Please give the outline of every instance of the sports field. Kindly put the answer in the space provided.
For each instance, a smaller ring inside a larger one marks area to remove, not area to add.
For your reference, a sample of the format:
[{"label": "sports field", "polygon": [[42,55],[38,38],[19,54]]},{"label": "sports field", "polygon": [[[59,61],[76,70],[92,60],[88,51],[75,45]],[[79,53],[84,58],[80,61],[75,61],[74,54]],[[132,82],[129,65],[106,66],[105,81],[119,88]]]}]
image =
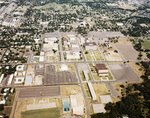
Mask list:
[{"label": "sports field", "polygon": [[47,108],[49,109],[44,109],[34,110],[26,111],[21,113],[21,118],[59,118],[60,116],[60,112],[58,108]]}]

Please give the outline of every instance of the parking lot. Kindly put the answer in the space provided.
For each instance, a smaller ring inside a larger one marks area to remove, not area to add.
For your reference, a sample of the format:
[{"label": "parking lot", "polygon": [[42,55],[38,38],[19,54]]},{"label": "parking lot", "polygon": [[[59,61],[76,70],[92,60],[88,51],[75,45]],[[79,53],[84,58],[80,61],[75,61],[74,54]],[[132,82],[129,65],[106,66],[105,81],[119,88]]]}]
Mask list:
[{"label": "parking lot", "polygon": [[134,49],[132,45],[116,44],[118,45],[115,45],[118,50],[121,54],[126,60],[136,60],[138,56],[138,52]]},{"label": "parking lot", "polygon": [[21,88],[19,92],[18,99],[26,99],[33,98],[44,97],[48,97],[59,96],[60,94],[60,87],[29,87],[27,88]]},{"label": "parking lot", "polygon": [[56,72],[56,69],[54,65],[47,65],[45,69],[47,70],[45,70],[44,85],[60,84],[77,83],[76,82],[78,81],[76,77],[76,73],[75,72],[63,71]]},{"label": "parking lot", "polygon": [[110,67],[112,73],[116,80],[116,82],[139,82],[140,80],[140,78],[138,76],[131,67],[127,64],[113,64],[108,66]]}]

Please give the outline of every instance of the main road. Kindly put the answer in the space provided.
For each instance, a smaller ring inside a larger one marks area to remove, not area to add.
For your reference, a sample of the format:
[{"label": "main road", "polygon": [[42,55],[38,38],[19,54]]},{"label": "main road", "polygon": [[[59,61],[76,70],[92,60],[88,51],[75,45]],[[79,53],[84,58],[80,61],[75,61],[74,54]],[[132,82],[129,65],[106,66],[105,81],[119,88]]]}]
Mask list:
[{"label": "main road", "polygon": [[58,62],[49,62],[35,63],[13,63],[9,64],[11,63],[5,63],[7,64],[0,63],[0,65],[21,65],[19,64],[24,65],[33,65],[46,64],[60,64],[67,63],[65,64],[78,63],[118,63],[123,62],[121,63],[135,62],[141,62],[141,61],[145,62],[149,62],[150,60],[137,60],[123,61],[109,61],[103,60],[100,60],[96,61],[75,61],[61,62],[62,61]]}]

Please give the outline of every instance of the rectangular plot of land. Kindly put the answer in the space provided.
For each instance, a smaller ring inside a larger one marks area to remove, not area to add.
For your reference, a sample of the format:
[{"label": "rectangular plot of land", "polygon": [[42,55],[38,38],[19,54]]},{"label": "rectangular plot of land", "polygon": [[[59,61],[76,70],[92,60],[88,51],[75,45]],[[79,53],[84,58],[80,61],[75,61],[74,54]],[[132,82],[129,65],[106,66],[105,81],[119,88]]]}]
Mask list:
[{"label": "rectangular plot of land", "polygon": [[45,70],[46,74],[45,72],[44,85],[60,84],[73,83],[75,83],[79,80],[77,80],[75,72],[63,71],[56,72],[56,70],[55,66],[51,65],[47,65],[49,66],[46,66],[46,72]]},{"label": "rectangular plot of land", "polygon": [[94,113],[105,113],[106,111],[104,107],[104,104],[93,104],[93,109]]},{"label": "rectangular plot of land", "polygon": [[100,99],[102,103],[106,104],[107,103],[112,102],[111,96],[109,95],[100,95]]},{"label": "rectangular plot of land", "polygon": [[33,110],[42,109],[51,108],[55,108],[56,107],[56,103],[52,102],[53,103],[40,104],[31,104],[27,105],[27,110]]},{"label": "rectangular plot of land", "polygon": [[118,64],[120,65],[116,64],[109,65],[110,68],[112,73],[115,78],[117,82],[139,82],[140,80],[139,76],[138,76],[132,68],[127,64]]},{"label": "rectangular plot of land", "polygon": [[128,45],[118,44],[116,45],[115,45],[118,50],[121,54],[126,60],[136,60],[138,56],[138,52],[134,49],[132,45]]},{"label": "rectangular plot of land", "polygon": [[28,88],[21,88],[19,92],[18,98],[21,99],[21,98],[24,99],[33,98],[44,97],[59,96],[60,94],[60,87],[32,87]]}]

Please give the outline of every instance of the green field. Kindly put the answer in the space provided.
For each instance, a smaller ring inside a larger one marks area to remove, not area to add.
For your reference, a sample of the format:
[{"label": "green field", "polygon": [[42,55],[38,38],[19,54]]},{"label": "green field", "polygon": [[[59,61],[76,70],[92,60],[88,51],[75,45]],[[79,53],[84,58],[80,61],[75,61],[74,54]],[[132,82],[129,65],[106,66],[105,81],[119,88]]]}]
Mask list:
[{"label": "green field", "polygon": [[82,81],[86,81],[86,79],[82,70],[81,72],[80,70],[80,74]]},{"label": "green field", "polygon": [[60,112],[58,108],[47,108],[49,109],[44,109],[34,110],[26,111],[21,113],[21,118],[59,118],[60,116]]},{"label": "green field", "polygon": [[89,54],[85,54],[86,58],[86,60],[91,61],[93,60],[90,54],[88,53]]},{"label": "green field", "polygon": [[100,52],[94,52],[94,53],[96,60],[104,60]]},{"label": "green field", "polygon": [[143,40],[144,42],[142,44],[143,48],[146,49],[150,49],[150,40],[145,39]]}]

